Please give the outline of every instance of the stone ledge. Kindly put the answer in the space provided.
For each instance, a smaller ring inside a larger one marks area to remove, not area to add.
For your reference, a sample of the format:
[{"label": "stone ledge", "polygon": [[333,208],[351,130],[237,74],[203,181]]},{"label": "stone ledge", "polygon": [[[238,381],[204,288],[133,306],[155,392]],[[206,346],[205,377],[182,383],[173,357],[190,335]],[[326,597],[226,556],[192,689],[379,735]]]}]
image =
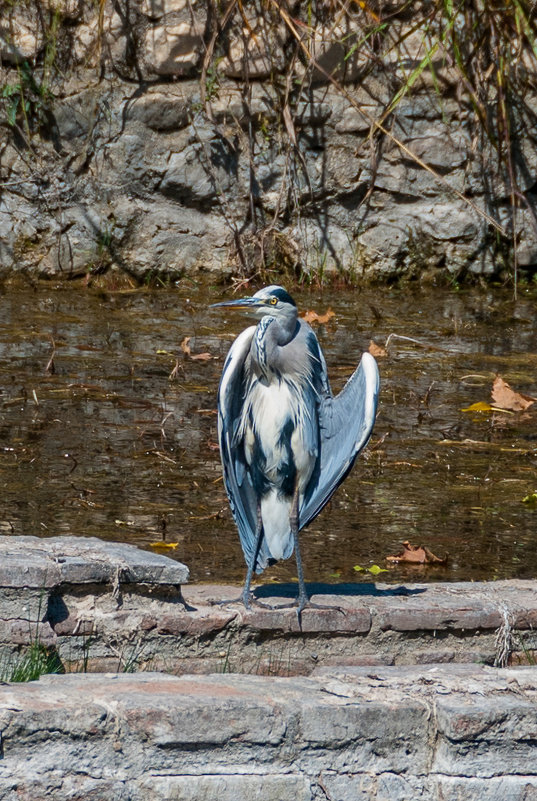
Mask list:
[{"label": "stone ledge", "polygon": [[281,678],[237,675],[173,676],[162,674],[78,674],[45,677],[33,684],[0,686],[0,727],[4,751],[0,769],[0,797],[25,799],[91,797],[93,801],[169,801],[248,799],[316,801],[327,798],[385,800],[420,797],[424,801],[487,799],[497,801],[527,801],[537,793],[537,668],[495,669],[474,665],[322,669],[310,678]]},{"label": "stone ledge", "polygon": [[[177,673],[229,671],[284,675],[309,674],[320,665],[415,664],[468,661],[505,664],[509,658],[515,663],[537,648],[534,624],[537,619],[537,582],[520,580],[478,583],[392,585],[382,584],[307,585],[313,600],[329,608],[307,608],[302,615],[300,625],[294,608],[268,608],[255,605],[246,611],[241,603],[233,603],[239,588],[225,585],[181,585],[188,577],[187,568],[169,558],[142,551],[132,546],[74,537],[40,539],[33,537],[0,537],[0,659],[12,658],[36,641],[56,651],[65,669],[122,670],[127,663],[146,670],[163,669]],[[260,602],[275,607],[291,603],[296,597],[296,584],[257,586],[255,593]],[[213,602],[230,601],[222,606]]]},{"label": "stone ledge", "polygon": [[188,581],[189,572],[186,566],[169,558],[148,552],[127,544],[91,538],[66,536],[43,539],[31,536],[2,536],[0,540],[0,588],[22,588],[51,589],[64,584],[116,583],[129,584],[145,583],[154,584],[180,585]]}]

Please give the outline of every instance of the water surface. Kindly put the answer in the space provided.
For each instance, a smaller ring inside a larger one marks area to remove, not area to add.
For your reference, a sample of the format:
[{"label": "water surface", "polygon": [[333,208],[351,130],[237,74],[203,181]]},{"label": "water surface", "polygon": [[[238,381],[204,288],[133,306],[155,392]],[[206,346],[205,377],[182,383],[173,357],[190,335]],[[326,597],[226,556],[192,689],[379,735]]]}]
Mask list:
[{"label": "water surface", "polygon": [[[217,445],[215,404],[218,381],[229,344],[247,323],[239,314],[206,308],[232,294],[213,283],[188,280],[171,289],[112,292],[78,288],[7,288],[0,297],[0,526],[2,534],[82,535],[129,542],[144,548],[163,540],[178,546],[161,550],[189,565],[193,581],[243,581],[245,564],[223,489]],[[461,410],[476,401],[489,401],[492,379],[498,372],[516,389],[537,397],[537,306],[535,294],[522,295],[515,303],[505,290],[467,291],[380,289],[294,292],[300,310],[335,311],[333,319],[315,327],[325,353],[334,390],[341,387],[372,339],[383,345],[391,333],[417,339],[428,347],[392,337],[387,356],[379,359],[382,384],[378,418],[370,446],[326,510],[300,535],[307,580],[326,581],[375,580],[354,567],[386,566],[385,557],[399,551],[402,540],[424,545],[448,561],[445,567],[426,568],[396,567],[380,576],[384,581],[488,579],[537,576],[537,511],[521,499],[537,489],[537,404],[525,413],[468,413]],[[265,571],[262,581],[290,580],[296,575],[293,559]],[[188,336],[191,356],[180,348]],[[190,358],[205,353],[212,358]]]}]

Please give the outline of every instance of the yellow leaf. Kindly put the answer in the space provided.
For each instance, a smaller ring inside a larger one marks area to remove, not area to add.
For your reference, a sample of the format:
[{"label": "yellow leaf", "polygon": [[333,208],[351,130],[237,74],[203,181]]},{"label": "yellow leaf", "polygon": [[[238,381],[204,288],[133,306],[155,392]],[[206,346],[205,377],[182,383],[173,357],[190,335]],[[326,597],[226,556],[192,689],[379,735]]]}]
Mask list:
[{"label": "yellow leaf", "polygon": [[461,411],[466,412],[471,412],[475,411],[484,412],[488,412],[492,411],[492,407],[489,403],[485,402],[477,402],[472,404],[468,407],[461,409]]},{"label": "yellow leaf", "polygon": [[375,564],[368,568],[369,572],[373,575],[377,575],[383,572],[388,572],[387,570],[379,567],[379,566]]},{"label": "yellow leaf", "polygon": [[468,407],[460,410],[466,412],[498,412],[511,415],[515,413],[507,409],[496,406],[492,406],[486,402],[476,402]]},{"label": "yellow leaf", "polygon": [[150,543],[149,542],[149,547],[154,548],[164,548],[173,549],[177,548],[178,544],[178,542],[173,542],[158,541]]},{"label": "yellow leaf", "polygon": [[537,492],[533,492],[523,498],[522,502],[528,504],[534,505],[537,504]]}]

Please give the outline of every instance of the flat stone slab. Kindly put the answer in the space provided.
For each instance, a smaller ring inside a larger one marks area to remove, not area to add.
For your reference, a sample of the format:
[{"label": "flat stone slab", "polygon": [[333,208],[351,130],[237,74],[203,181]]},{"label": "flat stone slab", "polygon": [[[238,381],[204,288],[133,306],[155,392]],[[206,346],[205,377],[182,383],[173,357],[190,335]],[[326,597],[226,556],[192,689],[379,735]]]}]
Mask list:
[{"label": "flat stone slab", "polygon": [[226,801],[234,799],[264,801],[356,801],[396,801],[419,798],[423,801],[506,801],[528,801],[537,794],[537,668],[497,669],[474,665],[425,666],[322,669],[309,678],[275,678],[226,674],[176,677],[160,673],[49,676],[29,684],[0,686],[0,728],[3,752],[0,767],[0,797],[65,800],[76,798],[113,801]]},{"label": "flat stone slab", "polygon": [[[306,608],[302,614],[302,631],[318,630],[368,632],[374,624],[384,631],[402,632],[419,630],[440,632],[454,630],[497,629],[508,615],[512,626],[519,628],[532,628],[537,610],[537,582],[512,580],[512,581],[390,585],[381,583],[347,584],[334,585],[313,583],[307,585],[310,600],[326,608]],[[270,608],[254,604],[247,611],[240,601],[220,608],[234,608],[244,623],[255,627],[299,631],[298,618],[292,604],[297,594],[297,584],[283,585],[263,585],[256,588],[253,593],[259,601]],[[237,600],[238,588],[227,585],[191,585],[185,593],[185,598],[191,605],[208,607],[226,600]]]},{"label": "flat stone slab", "polygon": [[[315,630],[367,632],[376,627],[383,632],[398,632],[423,631],[441,633],[450,631],[495,630],[504,625],[517,629],[531,630],[537,622],[537,582],[530,580],[508,580],[492,582],[466,582],[392,585],[379,582],[375,583],[330,585],[312,583],[307,585],[310,600],[326,608],[306,608],[302,614],[302,631]],[[239,617],[245,624],[262,628],[270,627],[296,631],[300,630],[295,609],[292,605],[297,593],[296,585],[261,585],[253,591],[256,598],[271,609],[253,604],[247,611],[241,602],[230,603],[237,599],[237,588],[227,585],[191,585],[185,592],[185,599],[194,606],[210,607],[229,599],[229,605],[220,605],[220,609],[236,609]]]},{"label": "flat stone slab", "polygon": [[31,536],[1,536],[0,541],[0,587],[50,589],[63,584],[116,583],[132,584],[136,583],[178,585],[187,583],[189,575],[188,568],[181,563],[163,556],[145,551],[124,543],[104,541],[100,539],[68,536],[43,539]]}]

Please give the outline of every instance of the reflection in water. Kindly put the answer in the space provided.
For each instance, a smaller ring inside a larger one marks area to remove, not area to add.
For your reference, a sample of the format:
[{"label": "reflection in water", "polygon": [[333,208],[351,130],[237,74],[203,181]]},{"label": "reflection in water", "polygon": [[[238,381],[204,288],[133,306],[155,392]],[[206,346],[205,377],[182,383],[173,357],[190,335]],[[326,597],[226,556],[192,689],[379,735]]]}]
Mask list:
[{"label": "reflection in water", "polygon": [[[216,392],[224,357],[232,340],[246,324],[242,315],[209,312],[208,304],[224,298],[221,289],[210,285],[187,282],[170,290],[122,292],[10,288],[0,299],[0,478],[1,484],[0,533],[44,535],[71,534],[123,540],[145,547],[158,539],[179,544],[167,552],[190,565],[192,580],[243,581],[243,557],[223,489],[216,440]],[[492,377],[498,372],[520,391],[537,396],[537,309],[534,296],[515,302],[500,290],[486,292],[406,291],[378,288],[365,291],[293,292],[301,309],[335,310],[335,317],[317,329],[335,390],[341,387],[372,339],[382,345],[391,333],[418,339],[433,347],[425,349],[403,339],[392,339],[388,357],[379,360],[382,384],[378,421],[369,447],[328,507],[302,535],[306,578],[311,581],[364,581],[364,574],[352,568],[380,564],[406,540],[427,546],[440,556],[449,553],[448,567],[424,570],[396,567],[380,577],[388,581],[484,579],[537,576],[537,512],[522,503],[522,497],[537,489],[537,408],[524,413],[465,414],[461,409],[478,400],[488,400]],[[265,571],[262,581],[293,579],[294,559]],[[181,350],[180,343],[190,336],[191,357]],[[212,359],[194,359],[199,353],[211,353]]]}]

